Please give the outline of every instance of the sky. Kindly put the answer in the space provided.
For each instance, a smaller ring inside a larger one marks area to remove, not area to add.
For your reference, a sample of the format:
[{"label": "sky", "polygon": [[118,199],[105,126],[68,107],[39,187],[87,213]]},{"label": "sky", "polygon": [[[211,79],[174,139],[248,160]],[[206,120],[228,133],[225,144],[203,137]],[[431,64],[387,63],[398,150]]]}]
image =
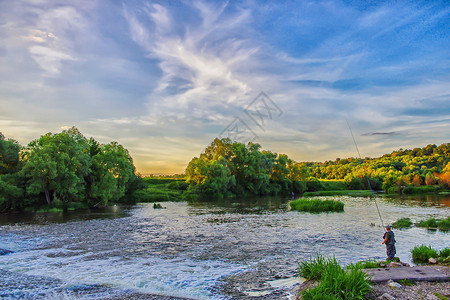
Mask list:
[{"label": "sky", "polygon": [[396,150],[450,142],[450,1],[255,1],[218,1],[182,0],[178,1],[110,0],[0,0],[0,132],[24,145],[48,132],[57,133],[74,125],[87,137],[93,137],[103,143],[117,141],[129,150],[140,174],[166,174],[183,173],[190,160],[201,153],[215,137],[226,137],[243,142],[251,141],[261,144],[263,149],[285,154],[297,161],[321,161],[358,156],[352,137],[352,132],[363,157],[377,157]]}]

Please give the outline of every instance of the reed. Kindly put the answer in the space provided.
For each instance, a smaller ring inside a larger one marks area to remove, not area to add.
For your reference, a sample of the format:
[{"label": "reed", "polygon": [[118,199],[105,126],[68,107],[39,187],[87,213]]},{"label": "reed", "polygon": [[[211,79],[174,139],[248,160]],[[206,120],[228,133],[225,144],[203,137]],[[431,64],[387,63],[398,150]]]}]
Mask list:
[{"label": "reed", "polygon": [[290,202],[291,209],[299,211],[316,213],[321,212],[340,212],[344,210],[344,203],[340,201],[331,200],[309,199],[301,198]]}]

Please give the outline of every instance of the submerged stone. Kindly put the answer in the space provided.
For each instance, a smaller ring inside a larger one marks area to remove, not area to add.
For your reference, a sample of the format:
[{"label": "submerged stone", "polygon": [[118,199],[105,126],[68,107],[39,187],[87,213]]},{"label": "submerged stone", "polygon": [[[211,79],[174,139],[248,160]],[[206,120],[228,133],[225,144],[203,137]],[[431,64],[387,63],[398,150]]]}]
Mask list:
[{"label": "submerged stone", "polygon": [[6,255],[12,253],[13,253],[13,251],[5,249],[0,249],[0,255]]}]

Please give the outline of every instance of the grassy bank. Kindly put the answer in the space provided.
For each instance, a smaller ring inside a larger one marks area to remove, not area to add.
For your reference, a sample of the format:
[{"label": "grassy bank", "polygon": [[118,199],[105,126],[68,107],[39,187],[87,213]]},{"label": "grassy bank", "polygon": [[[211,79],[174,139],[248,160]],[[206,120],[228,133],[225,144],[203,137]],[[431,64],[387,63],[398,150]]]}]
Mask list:
[{"label": "grassy bank", "polygon": [[344,210],[344,203],[340,201],[330,200],[309,199],[301,198],[290,202],[291,209],[299,211],[316,213],[321,212],[340,212]]},{"label": "grassy bank", "polygon": [[336,258],[326,257],[319,254],[314,258],[312,258],[308,261],[299,262],[299,275],[307,279],[319,281],[318,285],[314,287],[301,292],[302,299],[362,299],[371,291],[370,280],[369,276],[358,267],[354,265],[351,265],[345,268],[341,267]]},{"label": "grassy bank", "polygon": [[187,189],[187,185],[184,179],[161,178],[155,177],[144,177],[145,188],[135,193],[136,202],[151,202],[174,201],[178,201],[182,200],[182,196],[183,192]]}]

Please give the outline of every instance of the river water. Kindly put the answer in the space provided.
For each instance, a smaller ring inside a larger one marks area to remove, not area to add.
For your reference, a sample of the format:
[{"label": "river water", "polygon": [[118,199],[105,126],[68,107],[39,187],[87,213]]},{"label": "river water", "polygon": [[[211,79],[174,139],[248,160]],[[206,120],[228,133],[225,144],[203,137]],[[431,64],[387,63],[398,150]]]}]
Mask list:
[{"label": "river water", "polygon": [[[15,299],[122,299],[169,299],[178,297],[200,299],[287,299],[292,296],[292,287],[301,280],[296,278],[297,262],[308,258],[318,252],[336,256],[342,264],[369,258],[385,259],[385,246],[381,245],[383,230],[373,199],[367,198],[333,197],[345,202],[345,212],[313,214],[289,211],[287,199],[277,198],[230,200],[217,203],[199,202],[163,202],[164,209],[154,209],[152,204],[140,204],[129,207],[114,206],[103,210],[78,212],[7,215],[0,216],[0,248],[15,251],[11,254],[0,256],[0,298]],[[377,201],[385,224],[389,224],[401,217],[410,217],[414,222],[431,217],[442,218],[450,216],[450,195],[398,198],[378,197]],[[413,227],[405,230],[395,230],[398,256],[405,262],[411,263],[410,249],[419,244],[429,244],[438,249],[450,246],[450,233]]]}]

